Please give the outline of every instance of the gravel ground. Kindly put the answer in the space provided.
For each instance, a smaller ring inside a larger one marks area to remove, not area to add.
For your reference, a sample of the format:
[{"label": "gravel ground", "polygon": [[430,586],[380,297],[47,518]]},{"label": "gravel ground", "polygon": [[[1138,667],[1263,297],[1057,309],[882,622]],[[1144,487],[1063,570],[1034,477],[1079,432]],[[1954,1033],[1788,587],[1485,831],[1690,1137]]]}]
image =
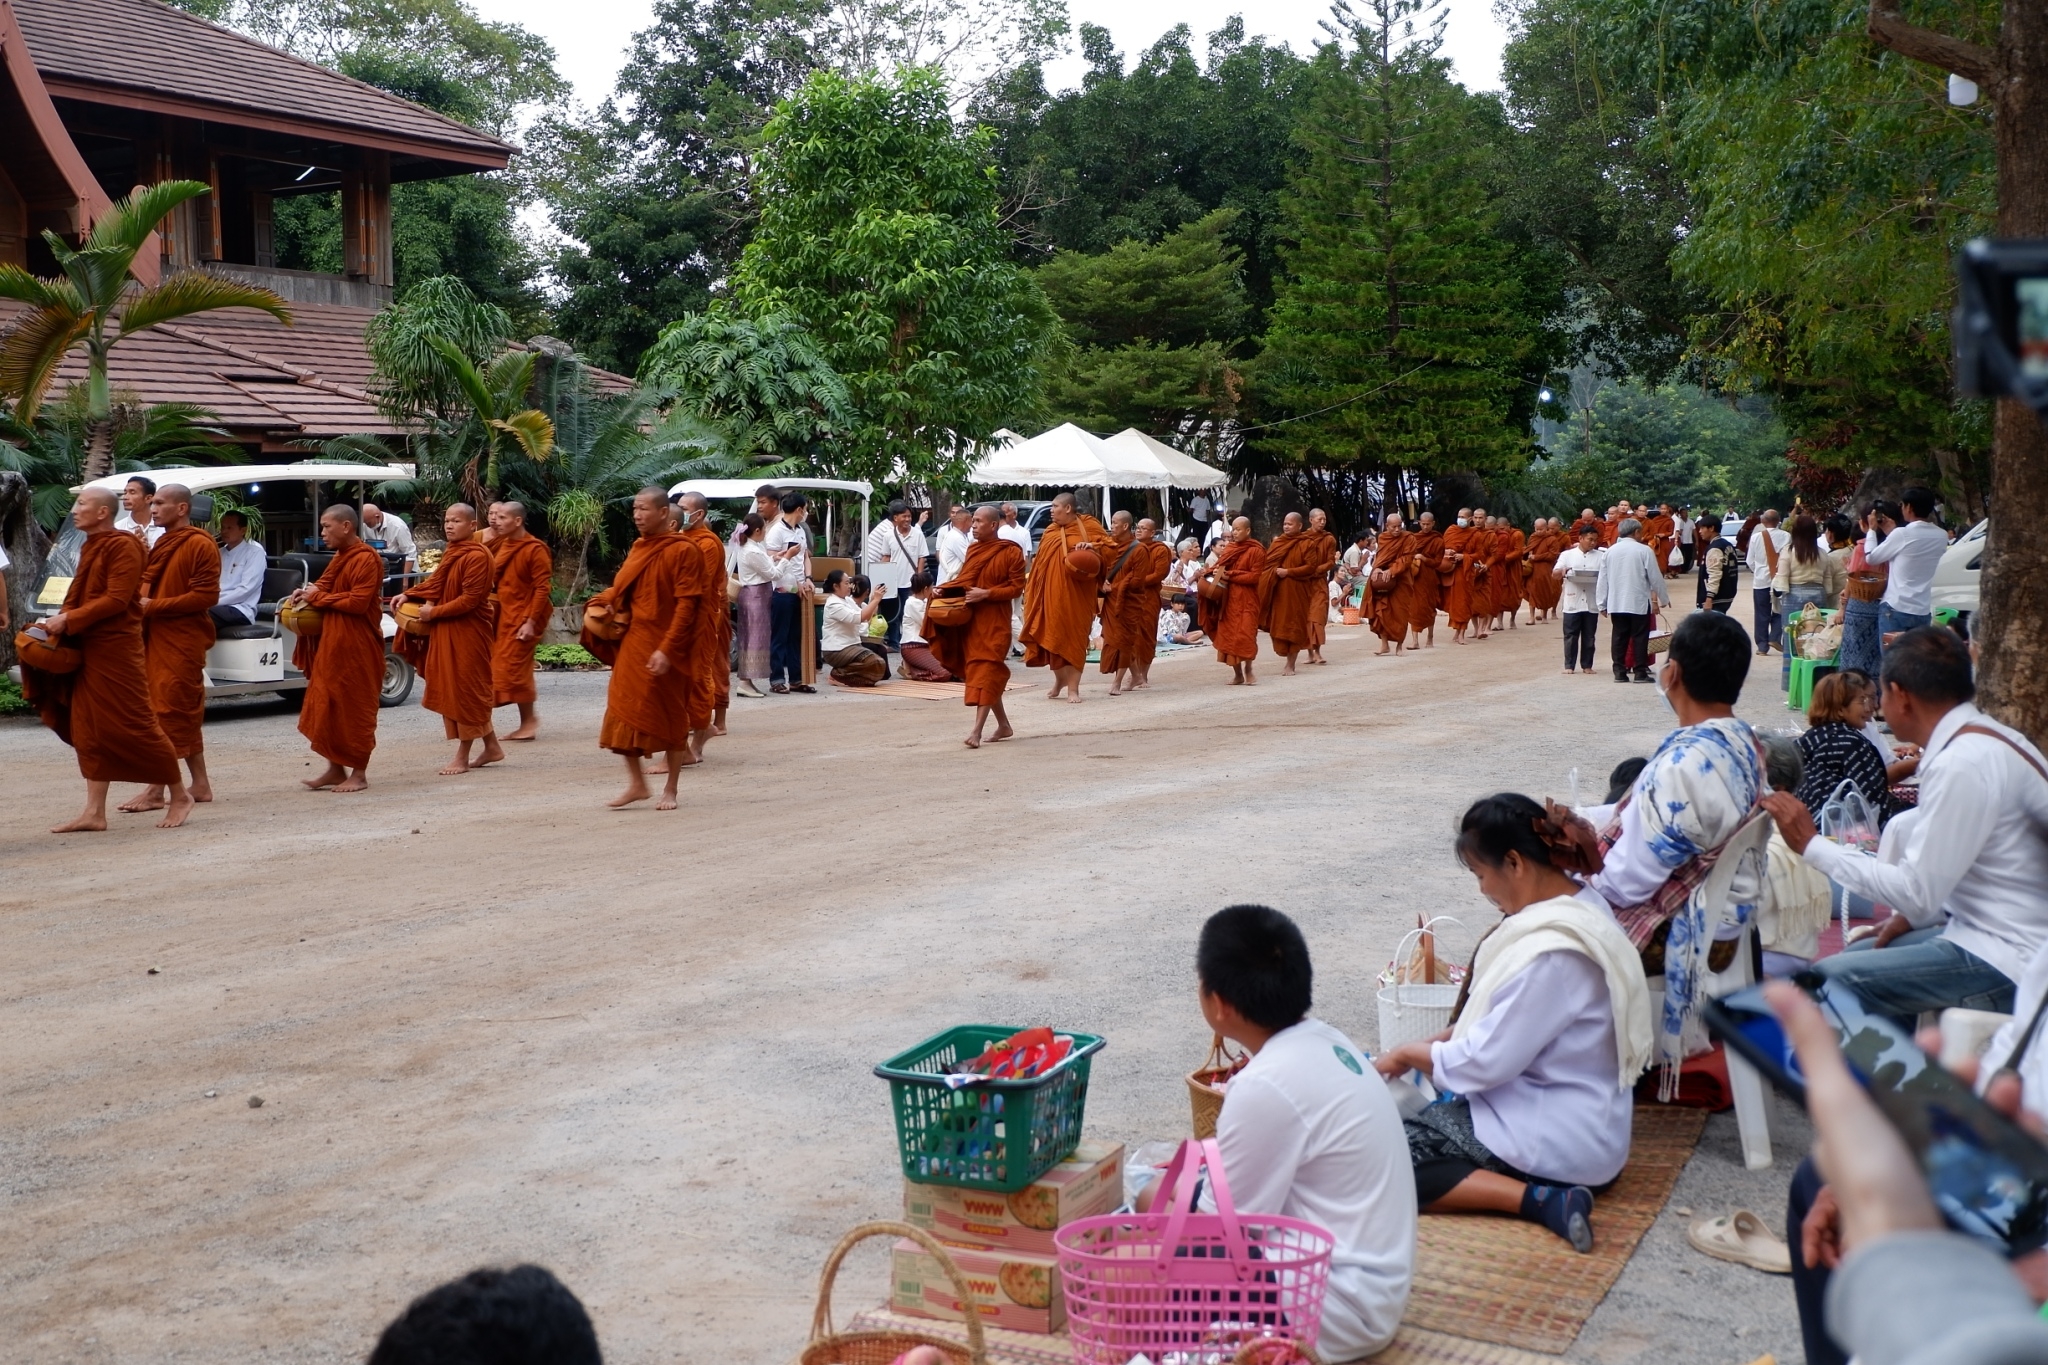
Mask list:
[{"label": "gravel ground", "polygon": [[[1107,1035],[1090,1096],[1090,1130],[1132,1144],[1185,1130],[1184,1074],[1208,1044],[1193,998],[1191,943],[1205,913],[1239,899],[1280,905],[1304,924],[1319,968],[1317,1013],[1369,1044],[1376,1034],[1372,979],[1419,912],[1492,920],[1447,847],[1454,817],[1474,797],[1504,788],[1565,797],[1576,765],[1589,800],[1614,762],[1651,749],[1670,721],[1655,689],[1559,675],[1555,626],[1414,656],[1372,659],[1370,636],[1333,630],[1330,666],[1236,690],[1205,652],[1161,659],[1151,692],[1069,706],[1013,691],[1018,741],[966,752],[960,706],[834,693],[742,703],[675,813],[605,811],[619,764],[593,746],[605,677],[544,675],[542,736],[498,769],[442,780],[439,720],[412,705],[384,713],[367,795],[305,794],[294,780],[315,770],[288,712],[274,703],[218,707],[206,732],[219,800],[175,834],[126,816],[106,835],[44,834],[77,807],[71,755],[34,723],[0,720],[0,914],[8,947],[0,1175],[10,1253],[0,1265],[0,1360],[43,1361],[355,1361],[411,1295],[476,1265],[532,1259],[551,1266],[584,1298],[612,1362],[786,1362],[802,1341],[823,1256],[847,1226],[900,1209],[892,1129],[874,1062],[957,1021],[1048,1022]],[[1677,1209],[1752,1207],[1774,1223],[1806,1127],[1780,1104],[1777,1170],[1743,1171],[1730,1115],[1714,1119],[1667,1212],[1568,1359],[1708,1365],[1800,1358],[1789,1284],[1693,1254]],[[841,1279],[841,1317],[883,1295],[880,1252],[853,1258]],[[1773,662],[1744,714],[1781,725]]]}]

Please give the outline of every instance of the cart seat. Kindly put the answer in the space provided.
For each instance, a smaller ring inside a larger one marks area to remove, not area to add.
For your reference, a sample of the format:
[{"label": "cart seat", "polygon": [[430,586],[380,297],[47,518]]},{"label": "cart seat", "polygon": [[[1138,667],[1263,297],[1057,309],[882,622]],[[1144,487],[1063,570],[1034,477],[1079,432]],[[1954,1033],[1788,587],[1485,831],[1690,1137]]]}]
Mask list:
[{"label": "cart seat", "polygon": [[216,638],[220,640],[263,640],[275,638],[278,633],[273,618],[241,625],[227,626],[216,623]]},{"label": "cart seat", "polygon": [[230,640],[272,639],[278,637],[280,631],[276,621],[279,606],[284,599],[304,585],[306,578],[306,565],[284,558],[266,567],[258,603],[255,608],[256,621],[245,625],[231,626],[216,625],[216,638]]}]

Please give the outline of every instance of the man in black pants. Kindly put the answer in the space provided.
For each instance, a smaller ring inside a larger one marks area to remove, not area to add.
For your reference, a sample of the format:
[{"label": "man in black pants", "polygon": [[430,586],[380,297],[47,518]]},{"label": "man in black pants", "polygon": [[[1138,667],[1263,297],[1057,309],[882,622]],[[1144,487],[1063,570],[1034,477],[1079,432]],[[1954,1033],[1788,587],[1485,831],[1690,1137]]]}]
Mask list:
[{"label": "man in black pants", "polygon": [[1652,683],[1648,637],[1658,606],[1669,607],[1669,599],[1654,551],[1640,540],[1641,522],[1632,516],[1619,523],[1616,542],[1607,550],[1596,589],[1598,606],[1612,621],[1612,665],[1616,682],[1629,682],[1632,671],[1635,682]]},{"label": "man in black pants", "polygon": [[[1561,581],[1558,602],[1563,628],[1566,675],[1581,671],[1589,675],[1593,672],[1597,648],[1599,613],[1595,597],[1595,583],[1606,552],[1599,546],[1599,532],[1596,525],[1582,525],[1575,546],[1560,554],[1551,572]],[[1594,575],[1594,584],[1585,581],[1588,574]]]}]

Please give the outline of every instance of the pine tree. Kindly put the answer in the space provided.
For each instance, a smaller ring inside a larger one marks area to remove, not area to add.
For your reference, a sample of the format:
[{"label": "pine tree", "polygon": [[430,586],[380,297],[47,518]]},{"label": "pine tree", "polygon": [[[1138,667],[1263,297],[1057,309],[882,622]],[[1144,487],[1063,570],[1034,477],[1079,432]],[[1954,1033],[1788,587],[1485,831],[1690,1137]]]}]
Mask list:
[{"label": "pine tree", "polygon": [[1282,199],[1285,267],[1257,376],[1268,421],[1293,416],[1254,440],[1262,451],[1311,468],[1408,471],[1423,475],[1518,468],[1532,447],[1515,414],[1522,408],[1519,363],[1535,346],[1539,329],[1505,241],[1496,233],[1486,175],[1499,115],[1451,80],[1438,53],[1443,32],[1442,0],[1363,0],[1363,14],[1339,0],[1330,29],[1338,39],[1319,51],[1308,110],[1295,135],[1302,157]]}]

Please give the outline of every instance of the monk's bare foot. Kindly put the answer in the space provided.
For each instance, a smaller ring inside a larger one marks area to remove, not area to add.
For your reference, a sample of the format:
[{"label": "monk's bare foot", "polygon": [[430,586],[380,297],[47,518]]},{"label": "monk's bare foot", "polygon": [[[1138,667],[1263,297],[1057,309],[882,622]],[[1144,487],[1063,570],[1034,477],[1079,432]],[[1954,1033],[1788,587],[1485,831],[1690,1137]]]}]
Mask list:
[{"label": "monk's bare foot", "polygon": [[130,800],[119,805],[116,809],[128,813],[138,813],[163,809],[167,805],[163,787],[152,786]]},{"label": "monk's bare foot", "polygon": [[1056,684],[1046,695],[1048,700],[1059,700],[1062,688]]},{"label": "monk's bare foot", "polygon": [[188,786],[188,791],[195,803],[211,803],[214,799],[214,793],[209,782],[198,782]]},{"label": "monk's bare foot", "polygon": [[462,775],[471,770],[475,765],[460,757],[451,760],[449,764],[438,770],[438,775],[445,776]]},{"label": "monk's bare foot", "polygon": [[1071,704],[1078,704],[1082,703],[1084,699],[1076,688],[1066,699]]},{"label": "monk's bare foot", "polygon": [[606,803],[609,808],[619,809],[650,798],[653,794],[644,781],[637,778],[626,787],[620,796]]},{"label": "monk's bare foot", "polygon": [[963,740],[964,745],[971,750],[977,750],[981,746],[982,740],[979,730],[971,733]]},{"label": "monk's bare foot", "polygon": [[51,832],[59,834],[74,832],[100,832],[108,829],[105,817],[88,814],[82,814],[71,822],[51,828]]},{"label": "monk's bare foot", "polygon": [[1244,685],[1244,680],[1241,675],[1234,675],[1229,685]]},{"label": "monk's bare foot", "polygon": [[477,767],[482,767],[492,763],[503,761],[506,756],[502,747],[495,740],[487,737],[483,751],[472,766]]},{"label": "monk's bare foot", "polygon": [[669,811],[677,809],[678,801],[676,791],[666,788],[656,803],[654,809],[658,811]]},{"label": "monk's bare foot", "polygon": [[1000,725],[996,732],[989,737],[990,742],[999,742],[1013,737],[1015,732],[1012,727],[1006,723]]},{"label": "monk's bare foot", "polygon": [[1114,683],[1108,690],[1106,696],[1115,697],[1121,695],[1121,691]]},{"label": "monk's bare foot", "polygon": [[645,771],[648,776],[665,776],[669,771],[666,760],[659,760],[659,766],[649,766]]},{"label": "monk's bare foot", "polygon": [[189,791],[171,798],[165,816],[159,821],[157,827],[161,829],[178,828],[185,824],[196,803]]},{"label": "monk's bare foot", "polygon": [[347,779],[333,786],[332,790],[338,794],[344,794],[361,792],[367,789],[368,784],[365,776],[358,774]]},{"label": "monk's bare foot", "polygon": [[1291,676],[1296,674],[1297,670],[1295,664],[1290,662],[1282,669],[1282,676]]},{"label": "monk's bare foot", "polygon": [[709,731],[709,737],[722,737],[727,734],[727,730],[725,726],[721,724],[714,724]]},{"label": "monk's bare foot", "polygon": [[530,741],[536,737],[539,728],[537,719],[521,725],[504,738],[510,741]]},{"label": "monk's bare foot", "polygon": [[334,787],[345,779],[347,773],[338,765],[330,764],[327,770],[314,779],[303,780],[303,785],[310,790],[316,791],[329,789]]}]

